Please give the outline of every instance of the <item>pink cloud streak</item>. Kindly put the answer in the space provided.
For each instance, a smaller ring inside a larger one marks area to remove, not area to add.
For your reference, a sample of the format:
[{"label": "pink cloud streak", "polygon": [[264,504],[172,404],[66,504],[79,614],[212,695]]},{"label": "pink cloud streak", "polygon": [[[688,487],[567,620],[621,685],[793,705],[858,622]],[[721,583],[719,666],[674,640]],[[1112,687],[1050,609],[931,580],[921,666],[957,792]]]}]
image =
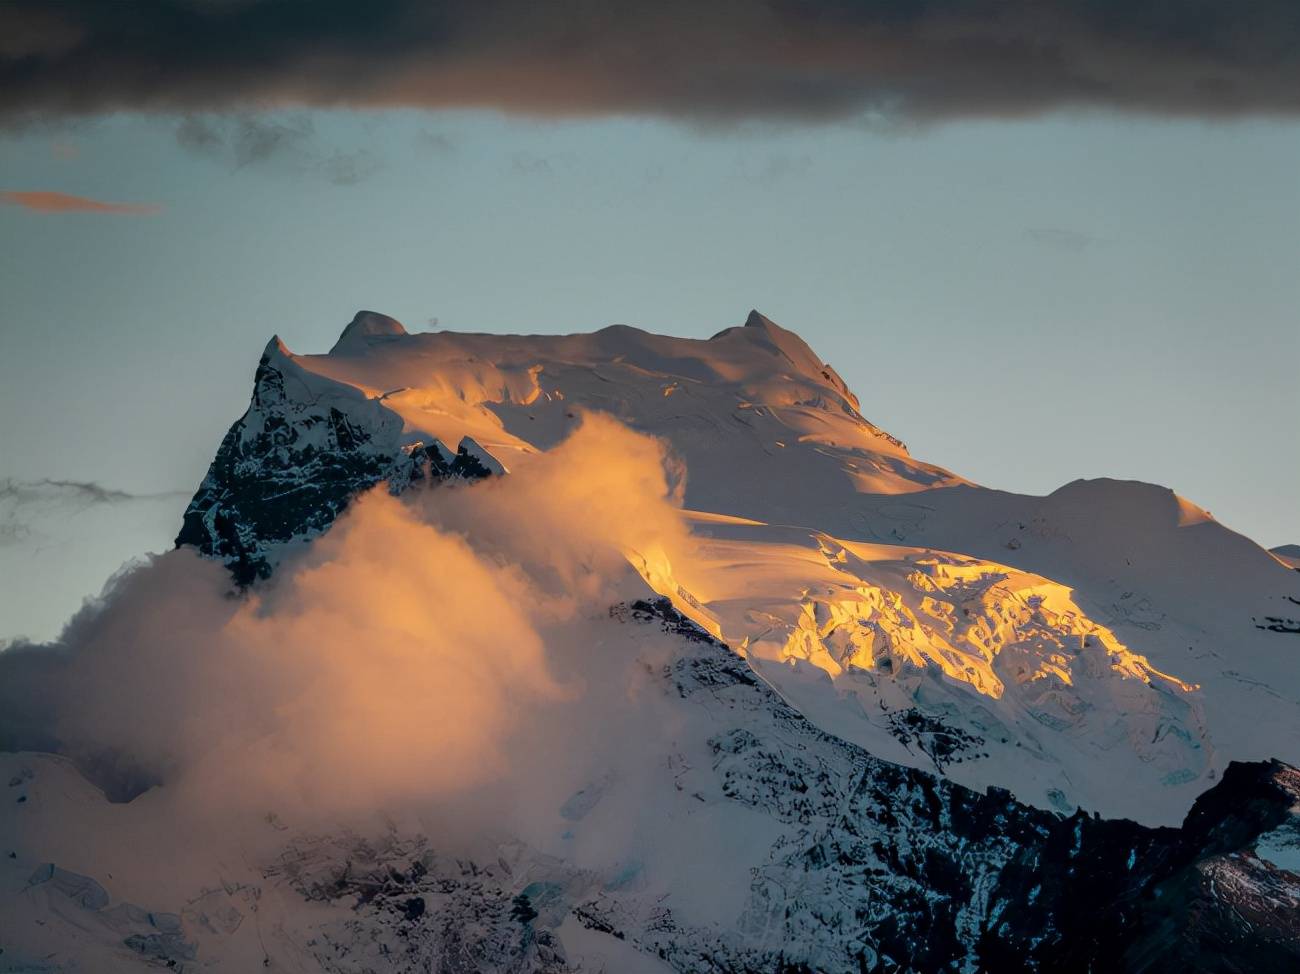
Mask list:
[{"label": "pink cloud streak", "polygon": [[123,215],[153,215],[162,211],[161,204],[113,203],[59,192],[58,191],[0,191],[0,203],[19,206],[32,211],[44,213],[67,213],[72,212]]}]

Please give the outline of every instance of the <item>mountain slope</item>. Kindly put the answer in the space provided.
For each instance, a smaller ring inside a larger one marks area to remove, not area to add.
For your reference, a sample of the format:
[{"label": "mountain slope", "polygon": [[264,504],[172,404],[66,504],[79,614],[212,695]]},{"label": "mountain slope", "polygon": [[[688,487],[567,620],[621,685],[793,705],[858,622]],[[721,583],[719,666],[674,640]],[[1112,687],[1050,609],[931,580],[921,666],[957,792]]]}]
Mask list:
[{"label": "mountain slope", "polygon": [[[569,754],[529,753],[547,768],[516,796],[522,807],[508,835],[486,821],[472,851],[408,818],[379,815],[345,830],[325,830],[291,814],[237,815],[197,848],[162,788],[121,807],[105,804],[64,761],[36,755],[0,755],[0,770],[23,801],[0,804],[0,824],[14,854],[1,865],[0,914],[8,919],[7,963],[49,970],[136,970],[149,963],[183,969],[246,970],[563,972],[600,969],[740,972],[1206,970],[1284,970],[1300,961],[1297,934],[1300,775],[1279,764],[1234,765],[1177,830],[1030,810],[996,789],[983,795],[877,758],[816,728],[754,675],[745,662],[675,611],[665,598],[615,604],[606,617],[572,621],[565,641],[583,661],[589,683],[574,712]],[[587,715],[630,680],[637,691],[622,708],[600,715],[600,736],[623,743],[609,752],[593,741]],[[649,727],[671,728],[671,736],[643,739]]]}]

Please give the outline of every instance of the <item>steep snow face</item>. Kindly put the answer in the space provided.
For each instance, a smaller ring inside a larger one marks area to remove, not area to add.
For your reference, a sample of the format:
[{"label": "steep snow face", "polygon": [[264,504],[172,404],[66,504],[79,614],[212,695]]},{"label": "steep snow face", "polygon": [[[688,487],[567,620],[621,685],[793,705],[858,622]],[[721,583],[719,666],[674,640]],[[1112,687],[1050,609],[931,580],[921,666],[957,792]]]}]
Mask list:
[{"label": "steep snow face", "polygon": [[819,724],[878,753],[980,787],[998,784],[1043,807],[1093,809],[1155,823],[1174,823],[1233,759],[1300,759],[1300,669],[1291,645],[1300,629],[1300,576],[1169,489],[1115,481],[1078,481],[1040,499],[985,489],[910,456],[901,442],[863,419],[856,397],[801,339],[759,314],[706,340],[661,337],[622,325],[570,336],[408,334],[393,318],[362,311],[328,355],[292,355],[274,341],[262,362],[250,411],[232,429],[189,511],[179,541],[228,560],[242,583],[269,574],[277,558],[325,529],[356,492],[384,480],[394,492],[425,476],[454,483],[487,475],[528,476],[529,460],[560,442],[585,410],[599,410],[666,441],[679,462],[697,550],[632,558],[658,592],[749,657],[766,680]]},{"label": "steep snow face", "polygon": [[0,829],[10,856],[0,860],[0,914],[6,921],[5,961],[16,969],[122,971],[157,969],[378,971],[586,972],[963,971],[1035,972],[1241,970],[1287,970],[1295,966],[1300,880],[1293,867],[1300,779],[1281,764],[1235,765],[1176,830],[1033,810],[997,790],[982,794],[880,759],[819,729],[784,701],[739,658],[658,598],[614,605],[608,615],[565,622],[563,640],[587,679],[572,708],[569,747],[519,745],[531,770],[512,789],[513,828],[486,828],[469,842],[437,828],[438,810],[391,815],[383,809],[345,829],[321,830],[282,808],[233,814],[199,843],[163,787],[127,805],[107,805],[65,761],[45,755],[1,755]]}]

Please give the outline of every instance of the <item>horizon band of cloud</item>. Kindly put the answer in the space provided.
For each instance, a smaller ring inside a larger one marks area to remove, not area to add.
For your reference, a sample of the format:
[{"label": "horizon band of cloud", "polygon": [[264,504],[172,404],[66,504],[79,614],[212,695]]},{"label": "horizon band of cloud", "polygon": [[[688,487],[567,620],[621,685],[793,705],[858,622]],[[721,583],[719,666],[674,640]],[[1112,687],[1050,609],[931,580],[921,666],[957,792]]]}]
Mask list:
[{"label": "horizon band of cloud", "polygon": [[650,114],[707,123],[752,119],[823,120],[864,114],[912,122],[1095,108],[1211,118],[1300,114],[1300,7],[1290,0],[1174,0],[1154,5],[1121,0],[717,0],[704,5],[677,0],[534,4],[518,0],[380,0],[365,4],[342,2],[143,0],[118,5],[89,0],[9,0],[0,7],[0,121],[8,123],[126,111],[173,113],[300,107],[490,108],[541,115]]}]

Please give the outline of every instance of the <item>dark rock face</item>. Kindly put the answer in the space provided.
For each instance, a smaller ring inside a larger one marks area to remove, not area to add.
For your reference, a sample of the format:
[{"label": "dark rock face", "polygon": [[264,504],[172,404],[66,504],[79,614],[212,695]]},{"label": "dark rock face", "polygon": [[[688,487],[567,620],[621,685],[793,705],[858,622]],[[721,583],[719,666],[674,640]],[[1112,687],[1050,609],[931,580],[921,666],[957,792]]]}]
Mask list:
[{"label": "dark rock face", "polygon": [[[1300,823],[1295,812],[1300,806],[1300,771],[1277,762],[1229,765],[1221,783],[1198,799],[1178,833],[1178,851],[1133,904],[1135,913],[1134,935],[1119,958],[1122,969],[1173,974],[1188,971],[1261,972],[1300,970],[1300,878],[1294,870],[1300,863]],[[1289,870],[1279,865],[1274,849],[1289,850]]]},{"label": "dark rock face", "polygon": [[353,389],[304,373],[274,340],[258,364],[251,407],[227,432],[205,478],[186,511],[176,545],[188,545],[227,564],[237,585],[244,587],[272,573],[275,547],[323,534],[356,495],[386,480],[394,494],[419,481],[477,480],[494,473],[462,445],[455,455],[438,443],[400,443],[401,419],[376,400],[369,400]]}]

